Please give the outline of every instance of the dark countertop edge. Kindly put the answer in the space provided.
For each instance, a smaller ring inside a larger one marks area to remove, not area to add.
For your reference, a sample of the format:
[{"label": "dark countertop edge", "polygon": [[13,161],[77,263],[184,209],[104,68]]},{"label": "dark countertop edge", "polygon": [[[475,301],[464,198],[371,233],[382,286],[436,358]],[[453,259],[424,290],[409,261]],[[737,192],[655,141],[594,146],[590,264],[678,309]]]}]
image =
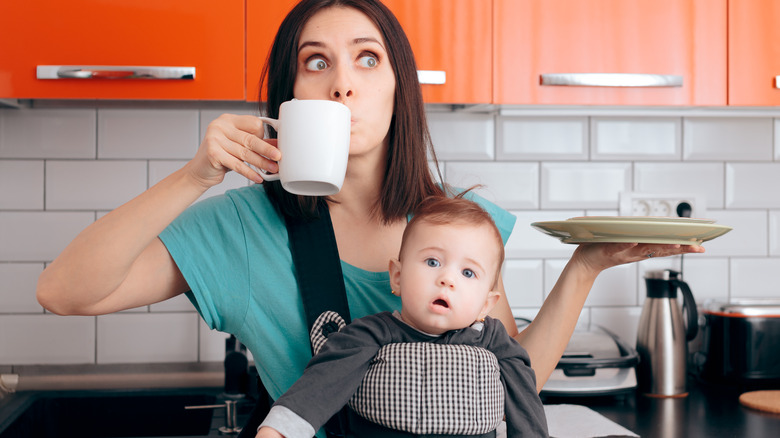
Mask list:
[{"label": "dark countertop edge", "polygon": [[45,397],[92,396],[105,396],[117,394],[122,395],[132,393],[142,395],[165,395],[174,394],[178,395],[197,394],[207,394],[219,397],[223,393],[223,388],[207,387],[192,387],[172,388],[130,388],[96,389],[49,390],[21,391],[9,394],[0,399],[0,432],[5,430],[37,400]]}]

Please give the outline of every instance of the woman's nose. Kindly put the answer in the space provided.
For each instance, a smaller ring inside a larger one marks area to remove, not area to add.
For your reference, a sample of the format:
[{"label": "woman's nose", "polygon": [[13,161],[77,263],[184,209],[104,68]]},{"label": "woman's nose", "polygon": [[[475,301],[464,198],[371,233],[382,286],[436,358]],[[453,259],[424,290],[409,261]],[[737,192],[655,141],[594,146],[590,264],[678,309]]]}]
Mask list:
[{"label": "woman's nose", "polygon": [[353,96],[353,86],[350,72],[348,67],[339,65],[335,67],[336,72],[332,86],[331,94],[331,98],[337,101],[343,102],[346,99]]}]

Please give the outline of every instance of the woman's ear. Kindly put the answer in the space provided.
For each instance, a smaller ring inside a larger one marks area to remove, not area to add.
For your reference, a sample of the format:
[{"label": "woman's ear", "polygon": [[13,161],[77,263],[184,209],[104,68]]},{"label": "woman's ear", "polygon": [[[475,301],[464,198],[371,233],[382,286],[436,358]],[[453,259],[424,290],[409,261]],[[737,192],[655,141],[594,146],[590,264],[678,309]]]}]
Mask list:
[{"label": "woman's ear", "polygon": [[389,268],[390,282],[394,295],[400,296],[401,291],[400,288],[401,266],[400,260],[396,259],[391,259],[389,263]]},{"label": "woman's ear", "polygon": [[501,292],[494,290],[489,291],[484,304],[482,310],[479,315],[478,319],[480,320],[484,319],[495,306],[500,298]]}]

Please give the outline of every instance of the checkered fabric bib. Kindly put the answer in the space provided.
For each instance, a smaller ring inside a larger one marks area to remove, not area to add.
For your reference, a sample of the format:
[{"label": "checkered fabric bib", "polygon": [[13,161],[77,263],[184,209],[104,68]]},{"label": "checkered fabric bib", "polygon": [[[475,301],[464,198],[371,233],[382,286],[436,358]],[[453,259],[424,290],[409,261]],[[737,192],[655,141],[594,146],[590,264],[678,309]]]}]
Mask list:
[{"label": "checkered fabric bib", "polygon": [[495,355],[486,349],[467,345],[450,345],[419,342],[390,344],[381,348],[373,360],[359,388],[349,402],[349,406],[363,418],[389,428],[416,434],[437,434],[472,435],[490,432],[498,426],[504,415],[504,389],[500,379],[500,370]]}]

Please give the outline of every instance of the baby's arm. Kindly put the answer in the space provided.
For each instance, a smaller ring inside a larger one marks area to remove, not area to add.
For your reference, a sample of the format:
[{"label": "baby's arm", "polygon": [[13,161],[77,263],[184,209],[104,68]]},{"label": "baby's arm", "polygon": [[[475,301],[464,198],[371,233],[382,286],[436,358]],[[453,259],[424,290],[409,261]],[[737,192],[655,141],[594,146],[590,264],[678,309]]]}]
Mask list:
[{"label": "baby's arm", "polygon": [[494,325],[492,329],[488,349],[495,354],[498,360],[501,373],[501,378],[505,386],[505,412],[508,438],[527,437],[548,437],[546,420],[542,403],[536,390],[536,381],[534,372],[530,365],[530,358],[524,348],[507,334],[502,325]]},{"label": "baby's arm", "polygon": [[262,423],[258,431],[258,437],[266,437],[309,438],[315,435],[316,430],[311,423],[287,407],[275,404],[270,411]]},{"label": "baby's arm", "polygon": [[381,345],[387,342],[389,334],[385,324],[376,318],[366,317],[354,321],[339,332],[332,334],[322,349],[309,363],[302,377],[275,402],[266,418],[261,425],[270,427],[287,438],[310,437],[348,402],[359,386],[371,360]]}]

